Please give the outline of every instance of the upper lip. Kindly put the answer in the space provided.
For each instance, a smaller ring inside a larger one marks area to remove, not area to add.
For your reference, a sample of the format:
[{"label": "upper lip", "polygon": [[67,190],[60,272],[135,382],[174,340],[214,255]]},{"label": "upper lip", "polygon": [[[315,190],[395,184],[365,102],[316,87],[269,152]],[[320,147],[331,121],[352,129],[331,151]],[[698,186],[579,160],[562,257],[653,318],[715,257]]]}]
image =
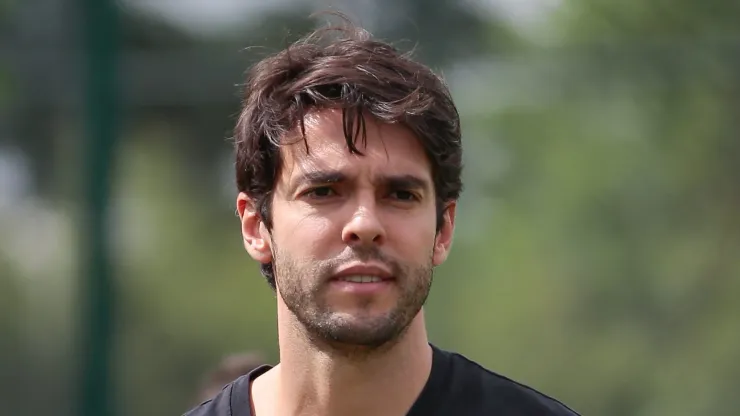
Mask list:
[{"label": "upper lip", "polygon": [[340,267],[337,272],[333,275],[332,279],[339,279],[344,277],[361,275],[364,276],[374,276],[379,277],[384,280],[390,279],[393,277],[389,269],[381,264],[373,263],[352,263],[347,265]]}]

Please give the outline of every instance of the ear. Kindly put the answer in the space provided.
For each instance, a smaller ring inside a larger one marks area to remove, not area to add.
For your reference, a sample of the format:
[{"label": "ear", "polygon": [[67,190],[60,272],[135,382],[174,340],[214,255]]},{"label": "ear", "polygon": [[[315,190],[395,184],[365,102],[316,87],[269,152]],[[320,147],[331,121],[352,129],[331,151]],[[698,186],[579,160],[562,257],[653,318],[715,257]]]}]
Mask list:
[{"label": "ear", "polygon": [[457,203],[456,200],[448,203],[443,213],[443,218],[441,226],[436,234],[432,260],[434,266],[439,266],[446,261],[451,247],[454,231],[456,207]]},{"label": "ear", "polygon": [[245,193],[240,192],[237,198],[237,210],[241,223],[241,229],[244,247],[253,259],[263,264],[266,264],[272,261],[272,256],[270,236],[269,232],[260,216],[257,208],[254,203]]}]

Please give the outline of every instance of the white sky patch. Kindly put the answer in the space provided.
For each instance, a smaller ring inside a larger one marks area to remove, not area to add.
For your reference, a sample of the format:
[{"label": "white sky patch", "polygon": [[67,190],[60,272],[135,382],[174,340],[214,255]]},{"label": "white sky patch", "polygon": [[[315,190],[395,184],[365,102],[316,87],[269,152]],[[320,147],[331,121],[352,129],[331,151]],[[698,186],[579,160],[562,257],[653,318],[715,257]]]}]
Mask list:
[{"label": "white sky patch", "polygon": [[[257,20],[265,13],[283,9],[300,4],[309,4],[317,8],[330,8],[348,11],[354,16],[359,18],[366,24],[374,20],[378,15],[378,11],[373,9],[372,3],[332,0],[189,0],[119,0],[127,7],[133,8],[141,12],[156,15],[168,22],[190,31],[203,34],[227,31],[234,27],[251,23]],[[525,27],[538,24],[545,20],[549,13],[561,4],[563,0],[462,0],[470,6],[485,12],[502,17],[518,27]]]},{"label": "white sky patch", "polygon": [[192,32],[205,34],[224,31],[237,26],[252,23],[266,13],[276,10],[284,9],[291,5],[299,3],[299,0],[210,0],[206,1],[200,0],[120,0],[125,6],[144,13],[155,15],[170,23]]}]

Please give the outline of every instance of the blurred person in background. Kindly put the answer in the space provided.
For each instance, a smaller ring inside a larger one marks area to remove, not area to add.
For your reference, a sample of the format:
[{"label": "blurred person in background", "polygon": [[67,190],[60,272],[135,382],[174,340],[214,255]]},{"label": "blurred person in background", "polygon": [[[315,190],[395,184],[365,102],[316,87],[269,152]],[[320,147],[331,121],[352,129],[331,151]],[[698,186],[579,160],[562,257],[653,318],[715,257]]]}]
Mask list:
[{"label": "blurred person in background", "polygon": [[265,363],[264,357],[260,354],[255,352],[243,352],[229,355],[223,358],[217,366],[206,374],[202,381],[196,399],[196,403],[201,403],[210,399],[217,395],[225,386],[242,376],[248,374]]},{"label": "blurred person in background", "polygon": [[576,415],[559,401],[484,368],[461,355],[431,345],[426,332],[423,308],[431,287],[434,268],[444,263],[450,251],[454,231],[456,206],[462,187],[462,151],[459,113],[444,82],[428,68],[345,20],[344,26],[320,30],[254,65],[248,76],[242,109],[235,129],[237,205],[245,249],[261,266],[264,276],[276,293],[280,364],[260,367],[225,387],[213,399],[188,412],[189,416],[254,416],[297,415],[338,416],[521,415]]}]

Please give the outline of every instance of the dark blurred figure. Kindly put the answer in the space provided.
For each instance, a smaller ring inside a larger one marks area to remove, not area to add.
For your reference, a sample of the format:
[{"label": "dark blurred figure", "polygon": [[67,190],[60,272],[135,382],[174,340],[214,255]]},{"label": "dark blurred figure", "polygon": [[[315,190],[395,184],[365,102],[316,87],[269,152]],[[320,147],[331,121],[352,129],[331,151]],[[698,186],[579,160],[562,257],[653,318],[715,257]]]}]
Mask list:
[{"label": "dark blurred figure", "polygon": [[211,399],[221,391],[223,387],[243,375],[247,374],[265,363],[263,355],[255,352],[245,352],[232,354],[224,357],[218,365],[203,377],[197,398],[198,403]]}]

